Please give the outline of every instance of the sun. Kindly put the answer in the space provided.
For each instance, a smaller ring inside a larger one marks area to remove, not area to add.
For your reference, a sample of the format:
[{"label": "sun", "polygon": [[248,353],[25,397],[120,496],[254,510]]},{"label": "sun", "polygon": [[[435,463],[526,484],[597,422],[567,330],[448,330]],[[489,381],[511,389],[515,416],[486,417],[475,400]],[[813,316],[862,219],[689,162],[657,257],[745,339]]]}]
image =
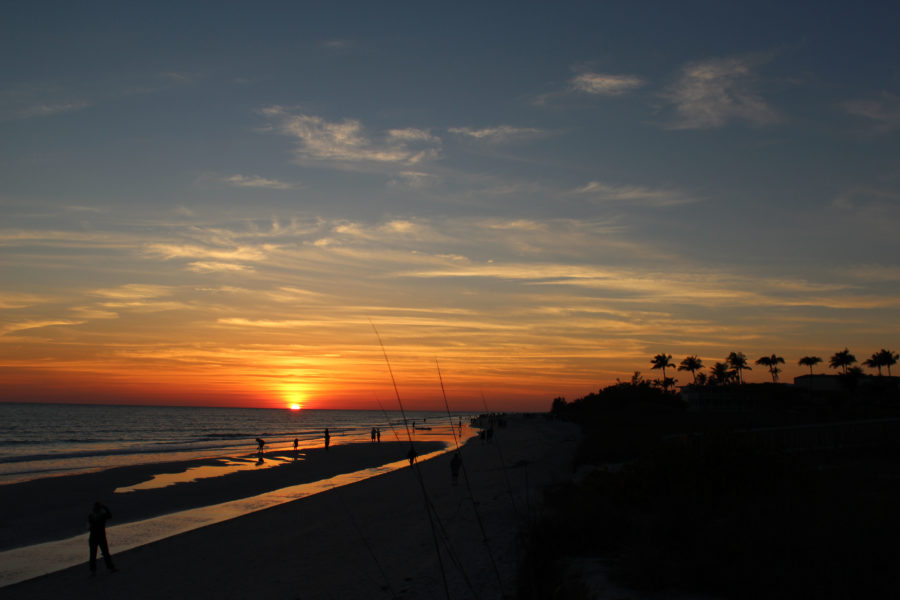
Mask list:
[{"label": "sun", "polygon": [[298,403],[293,403],[289,405],[289,409],[293,411],[298,411],[301,409],[301,405]]}]

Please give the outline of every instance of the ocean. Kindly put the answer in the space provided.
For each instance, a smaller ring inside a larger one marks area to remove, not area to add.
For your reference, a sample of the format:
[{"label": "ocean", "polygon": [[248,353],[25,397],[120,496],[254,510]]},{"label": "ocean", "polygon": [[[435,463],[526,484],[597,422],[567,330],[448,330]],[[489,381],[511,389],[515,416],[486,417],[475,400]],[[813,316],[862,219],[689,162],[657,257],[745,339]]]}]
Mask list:
[{"label": "ocean", "polygon": [[[324,429],[328,427],[333,444],[368,440],[373,427],[380,428],[384,440],[406,439],[406,432],[400,411],[306,410],[237,408],[0,403],[0,485],[47,477],[80,473],[122,466],[252,453],[257,449],[256,437],[265,439],[267,451],[291,447],[295,438],[305,447],[321,445]],[[406,411],[407,420],[421,426],[448,427],[451,419],[446,412]],[[452,413],[453,423],[468,422],[470,413]]]}]

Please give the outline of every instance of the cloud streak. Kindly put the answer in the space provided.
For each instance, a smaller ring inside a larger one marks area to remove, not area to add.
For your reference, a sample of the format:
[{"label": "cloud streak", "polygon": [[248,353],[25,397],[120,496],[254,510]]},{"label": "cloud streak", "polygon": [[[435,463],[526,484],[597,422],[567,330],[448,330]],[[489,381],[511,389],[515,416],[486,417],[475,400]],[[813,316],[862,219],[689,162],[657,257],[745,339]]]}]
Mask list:
[{"label": "cloud streak", "polygon": [[256,175],[247,176],[236,174],[224,178],[224,182],[231,186],[236,187],[256,188],[280,190],[287,190],[296,187],[294,184],[273,179],[264,178]]},{"label": "cloud streak", "polygon": [[293,111],[281,106],[271,106],[260,110],[261,114],[272,121],[277,132],[290,137],[296,141],[295,155],[298,163],[314,162],[347,166],[360,165],[393,165],[407,168],[435,158],[439,155],[442,140],[426,130],[413,128],[391,129],[378,134],[369,133],[359,120],[349,118],[338,121],[329,121],[319,116]]},{"label": "cloud streak", "polygon": [[621,96],[645,85],[644,79],[634,75],[625,75],[584,72],[571,79],[569,83],[572,90],[596,96]]}]

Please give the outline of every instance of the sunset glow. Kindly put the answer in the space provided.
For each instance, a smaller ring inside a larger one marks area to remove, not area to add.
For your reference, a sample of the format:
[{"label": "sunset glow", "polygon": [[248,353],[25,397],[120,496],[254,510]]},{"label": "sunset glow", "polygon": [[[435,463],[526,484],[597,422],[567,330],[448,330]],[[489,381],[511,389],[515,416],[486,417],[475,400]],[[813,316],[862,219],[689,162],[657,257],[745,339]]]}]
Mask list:
[{"label": "sunset glow", "polygon": [[[737,19],[722,6],[624,5],[612,15],[600,4],[514,10],[490,3],[473,13],[338,2],[306,12],[299,3],[264,11],[244,2],[190,15],[153,3],[125,15],[115,4],[84,16],[78,6],[61,3],[53,15],[24,4],[0,20],[4,65],[0,71],[0,385],[4,401],[98,402],[314,408],[398,408],[445,408],[438,367],[453,410],[548,410],[554,396],[576,398],[649,367],[654,354],[697,355],[708,366],[737,350],[754,359],[774,352],[785,358],[783,381],[807,371],[796,362],[805,355],[828,356],[846,346],[863,358],[883,347],[900,349],[900,187],[900,104],[894,19],[877,11],[790,11],[780,3],[760,3]],[[177,17],[178,29],[161,49],[153,32],[170,30]],[[765,370],[748,372],[749,381],[767,381]]]}]

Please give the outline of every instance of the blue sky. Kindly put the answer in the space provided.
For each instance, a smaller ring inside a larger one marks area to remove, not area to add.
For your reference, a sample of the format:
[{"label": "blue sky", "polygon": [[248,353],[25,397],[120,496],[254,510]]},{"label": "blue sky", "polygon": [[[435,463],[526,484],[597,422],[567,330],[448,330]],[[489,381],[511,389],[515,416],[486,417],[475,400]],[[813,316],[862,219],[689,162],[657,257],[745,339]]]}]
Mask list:
[{"label": "blue sky", "polygon": [[[900,46],[896,34],[899,9],[889,3],[576,2],[564,3],[121,3],[9,2],[0,17],[0,188],[1,368],[27,397],[38,397],[42,375],[118,382],[116,373],[163,366],[198,379],[237,369],[259,385],[239,387],[246,397],[292,387],[323,404],[347,373],[374,370],[370,320],[391,340],[416,394],[427,394],[431,357],[442,356],[457,370],[461,397],[496,386],[498,396],[576,394],[643,369],[654,353],[699,354],[708,366],[732,350],[786,356],[789,375],[803,354],[828,355],[849,345],[860,358],[898,344],[900,183]],[[271,386],[247,365],[264,359],[239,351],[262,348],[284,371]],[[384,373],[355,379],[358,391],[377,387]]]}]

